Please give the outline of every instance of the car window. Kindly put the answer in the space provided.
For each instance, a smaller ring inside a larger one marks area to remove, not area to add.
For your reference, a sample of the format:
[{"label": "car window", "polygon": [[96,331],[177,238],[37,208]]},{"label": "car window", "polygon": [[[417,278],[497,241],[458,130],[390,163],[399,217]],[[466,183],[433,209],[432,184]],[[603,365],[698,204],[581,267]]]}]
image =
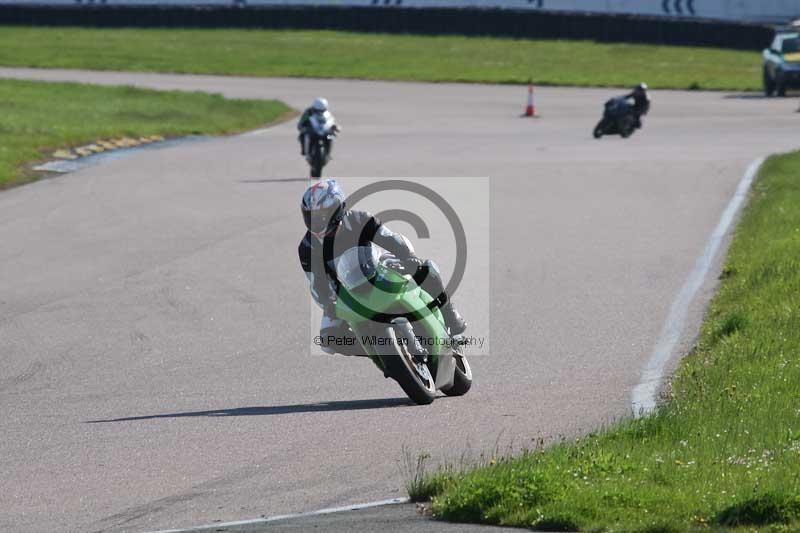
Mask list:
[{"label": "car window", "polygon": [[800,52],[800,38],[789,38],[783,40],[781,51],[785,54],[790,53]]}]

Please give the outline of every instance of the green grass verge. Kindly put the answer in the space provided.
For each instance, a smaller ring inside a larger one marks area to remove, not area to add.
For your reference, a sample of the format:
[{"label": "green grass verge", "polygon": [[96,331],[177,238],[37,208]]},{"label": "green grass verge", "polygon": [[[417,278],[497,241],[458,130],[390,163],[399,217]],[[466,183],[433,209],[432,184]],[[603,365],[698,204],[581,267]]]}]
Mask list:
[{"label": "green grass verge", "polygon": [[728,528],[764,531],[800,531],[800,152],[770,158],[762,168],[731,247],[719,290],[708,312],[696,349],[683,361],[672,383],[672,398],[651,417],[629,421],[573,442],[487,462],[475,469],[450,468],[428,476],[411,477],[415,498],[431,497],[434,514],[447,520],[523,526],[551,530],[676,532]]},{"label": "green grass verge", "polygon": [[87,143],[102,138],[154,135],[177,136],[195,133],[218,134],[240,131],[276,121],[292,112],[289,107],[279,101],[229,100],[215,94],[144,90],[130,87],[106,87],[68,83],[53,83],[5,80],[0,81],[0,189],[34,179],[40,174],[27,169],[24,163],[41,159],[54,149]]},{"label": "green grass verge", "polygon": [[244,75],[326,77],[398,80],[524,83],[529,79],[539,84],[588,86],[629,86],[645,79],[653,88],[750,90],[760,88],[760,55],[756,52],[704,48],[626,44],[603,44],[590,41],[522,40],[495,38],[369,34],[327,31],[295,31],[180,29],[113,29],[0,27],[0,65]]}]

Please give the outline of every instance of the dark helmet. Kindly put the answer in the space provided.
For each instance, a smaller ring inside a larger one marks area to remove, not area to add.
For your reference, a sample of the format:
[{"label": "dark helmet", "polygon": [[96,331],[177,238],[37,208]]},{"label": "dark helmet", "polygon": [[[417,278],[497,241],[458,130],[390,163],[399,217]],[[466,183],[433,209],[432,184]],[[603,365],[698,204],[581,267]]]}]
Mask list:
[{"label": "dark helmet", "polygon": [[306,227],[312,233],[318,236],[323,236],[336,227],[344,215],[346,208],[346,199],[343,191],[337,181],[333,179],[326,179],[318,182],[307,189],[302,198],[301,209]]}]

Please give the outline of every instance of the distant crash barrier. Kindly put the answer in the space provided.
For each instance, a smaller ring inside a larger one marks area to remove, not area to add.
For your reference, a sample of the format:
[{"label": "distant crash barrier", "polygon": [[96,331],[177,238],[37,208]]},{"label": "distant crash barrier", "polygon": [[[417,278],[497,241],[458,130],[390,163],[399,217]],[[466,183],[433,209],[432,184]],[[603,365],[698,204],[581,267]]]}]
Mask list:
[{"label": "distant crash barrier", "polygon": [[458,9],[465,8],[527,10],[572,13],[708,19],[738,22],[758,22],[783,24],[794,18],[800,17],[800,3],[796,0],[759,0],[755,1],[735,0],[0,0],[0,4],[64,6],[78,4],[187,6],[224,6],[233,4],[252,6],[299,7],[381,7],[419,9],[434,9],[441,8]]},{"label": "distant crash barrier", "polygon": [[321,29],[433,35],[452,34],[541,39],[586,39],[598,41],[707,46],[751,50],[759,50],[767,46],[773,35],[773,28],[762,24],[632,15],[594,14],[542,11],[529,9],[437,8],[411,9],[385,4],[383,0],[378,5],[362,7],[330,5],[321,6],[249,5],[245,1],[225,5],[159,4],[144,5],[133,4],[75,3],[70,5],[4,4],[0,1],[0,25],[62,25],[109,27],[206,27],[292,29]]}]

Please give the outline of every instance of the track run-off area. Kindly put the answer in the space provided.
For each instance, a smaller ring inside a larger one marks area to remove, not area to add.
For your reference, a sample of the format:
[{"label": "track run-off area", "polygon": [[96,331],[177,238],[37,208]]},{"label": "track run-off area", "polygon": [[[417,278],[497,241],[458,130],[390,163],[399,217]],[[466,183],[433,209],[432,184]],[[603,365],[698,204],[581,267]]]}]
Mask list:
[{"label": "track run-off area", "polygon": [[[463,286],[456,299],[466,318],[491,322],[491,352],[471,359],[476,384],[468,395],[416,408],[366,360],[309,354],[309,295],[296,253],[304,228],[298,207],[308,169],[298,150],[294,122],[243,135],[192,142],[109,160],[103,164],[0,193],[0,433],[0,531],[153,530],[271,516],[405,496],[399,465],[405,451],[430,453],[436,462],[491,450],[497,445],[529,446],[586,432],[631,413],[631,395],[653,355],[671,312],[750,165],[761,156],[798,147],[796,101],[748,94],[656,91],[644,128],[629,139],[590,137],[606,99],[622,90],[554,88],[537,89],[539,119],[522,119],[526,89],[514,86],[399,83],[0,69],[0,76],[214,92],[230,97],[281,99],[299,110],[317,96],[326,96],[343,127],[327,176],[490,176],[491,302],[475,301]],[[718,276],[725,246],[721,246],[689,307],[666,371],[690,348]]]}]

